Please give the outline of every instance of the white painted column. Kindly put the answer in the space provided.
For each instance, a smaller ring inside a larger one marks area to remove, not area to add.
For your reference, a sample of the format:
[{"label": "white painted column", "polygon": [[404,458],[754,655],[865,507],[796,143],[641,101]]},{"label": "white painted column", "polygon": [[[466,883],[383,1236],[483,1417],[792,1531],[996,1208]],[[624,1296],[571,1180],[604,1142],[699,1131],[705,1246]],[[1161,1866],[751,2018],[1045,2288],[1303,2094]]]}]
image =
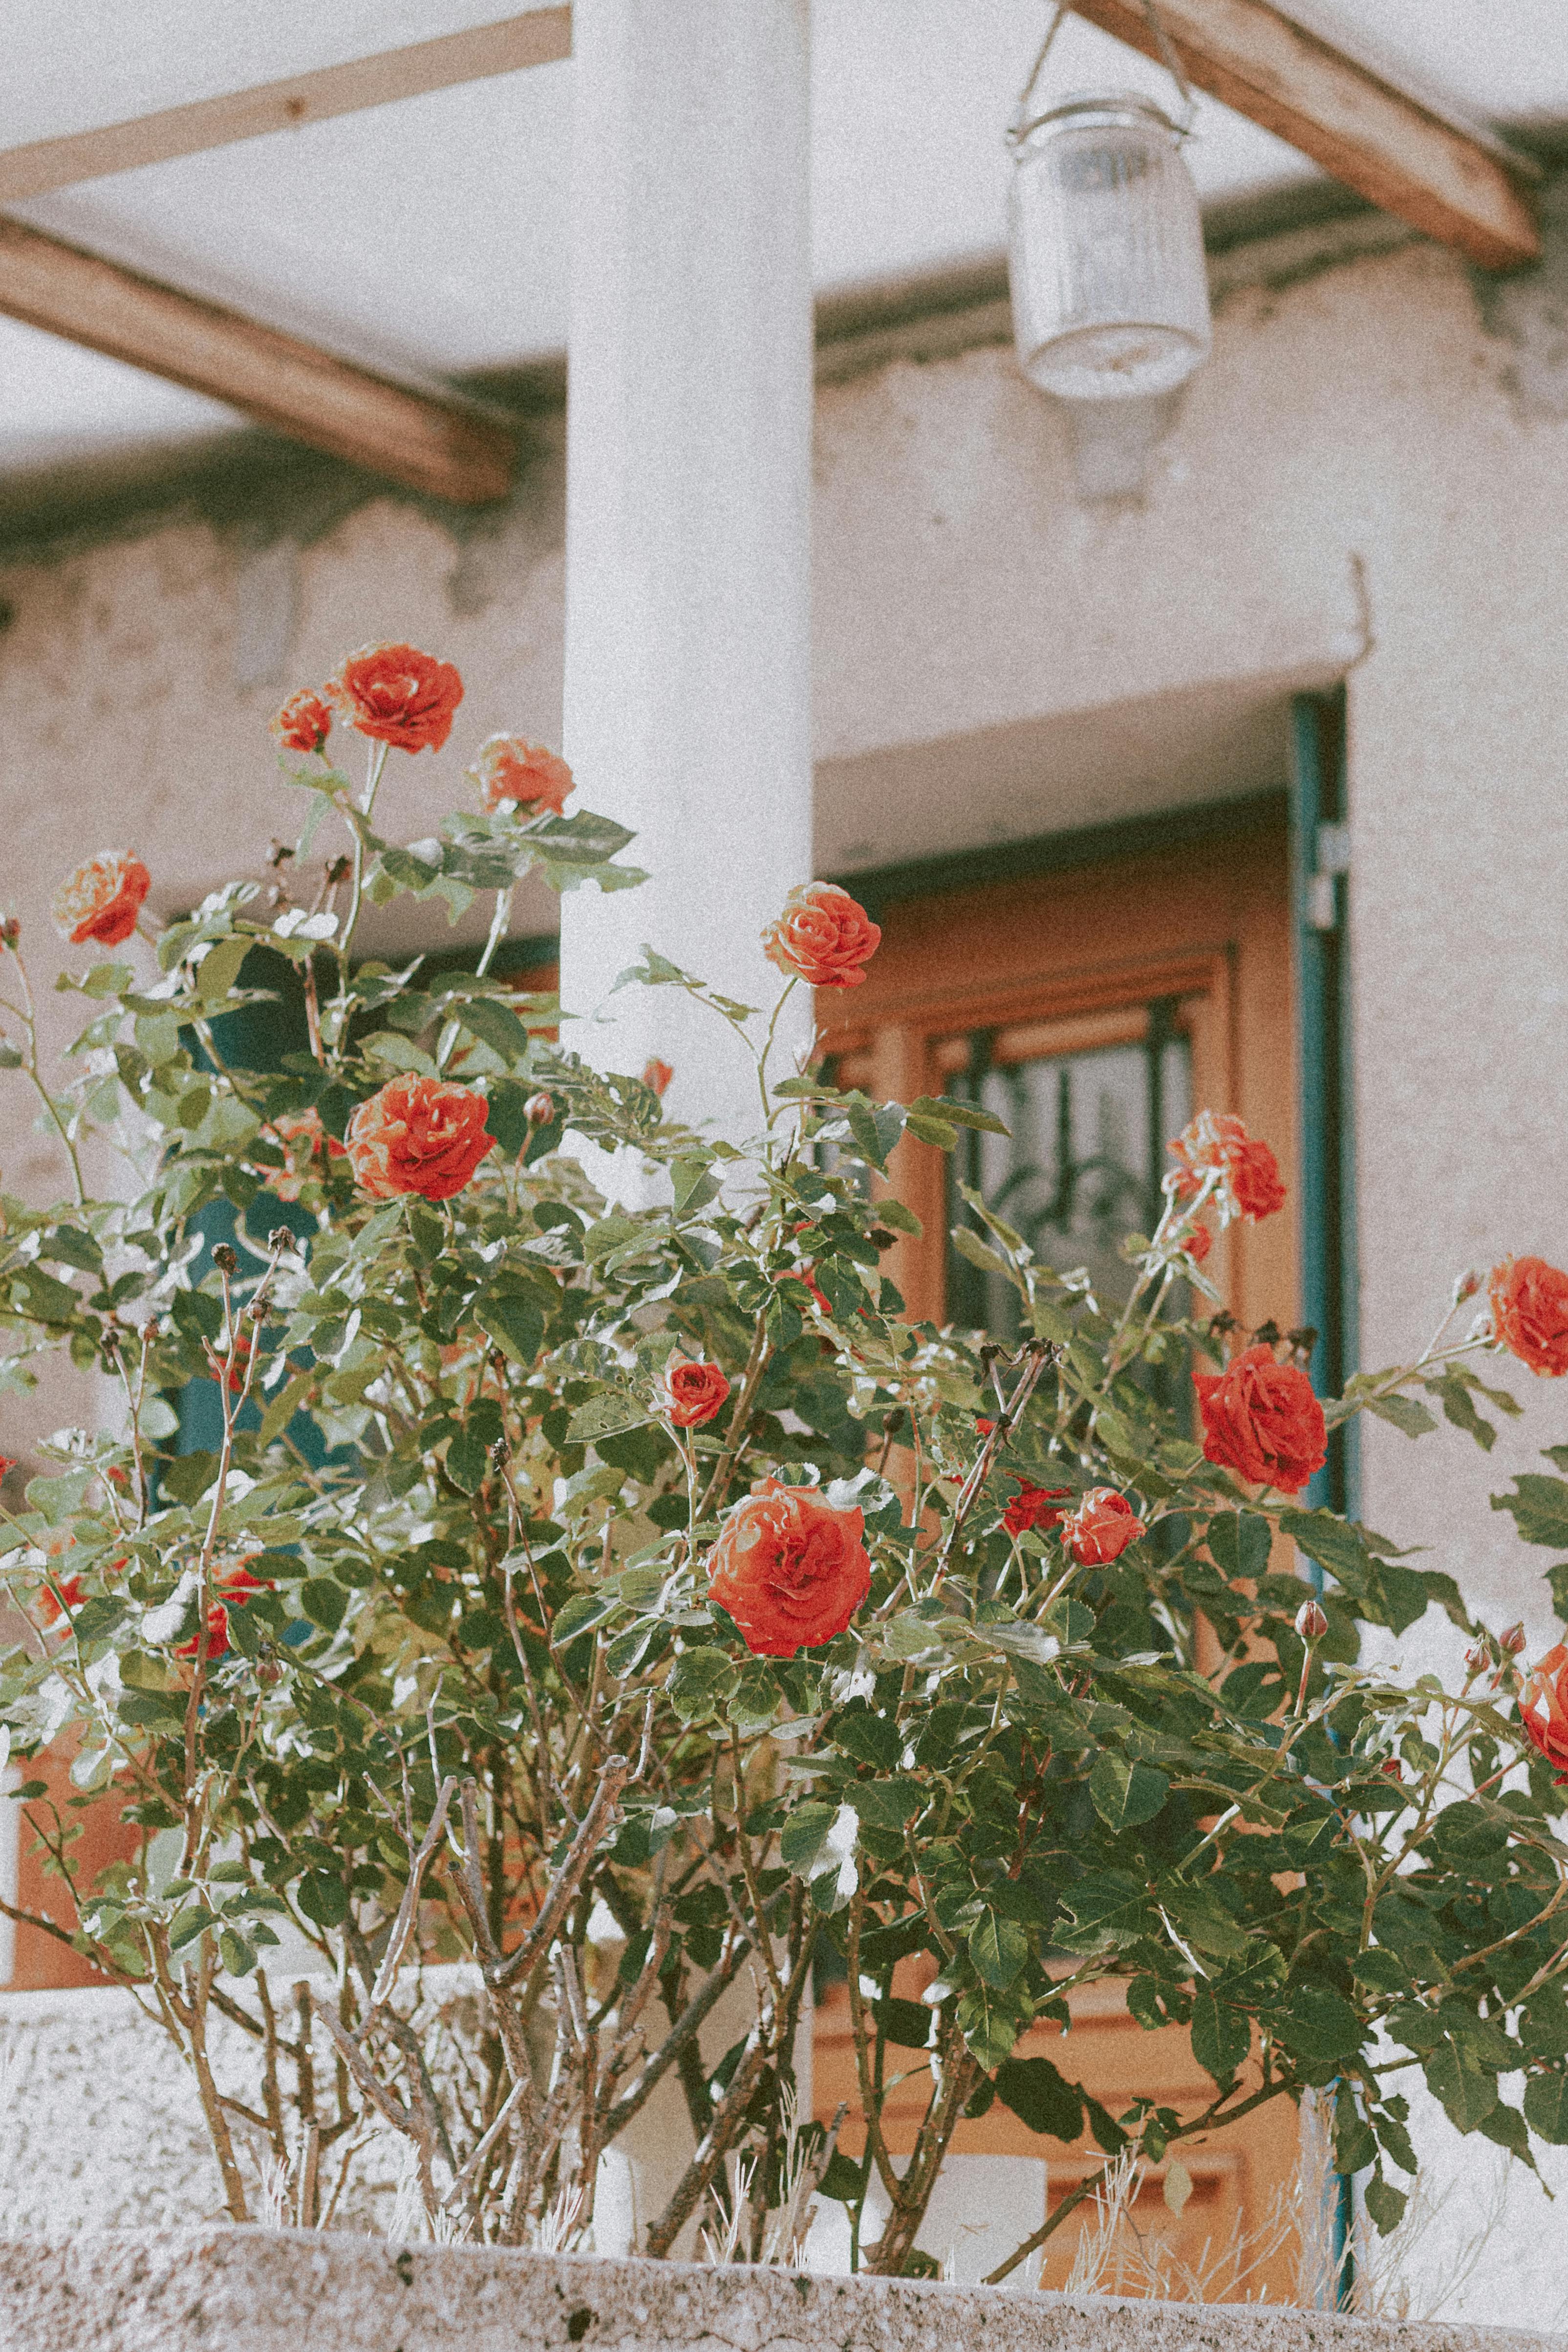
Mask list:
[{"label": "white painted column", "polygon": [[[564,744],[580,801],[637,829],[627,858],[650,870],[649,884],[607,897],[590,887],[563,899],[561,994],[570,1013],[604,1013],[604,1025],[572,1020],[562,1039],[601,1068],[640,1073],[650,1055],[674,1066],[669,1109],[739,1139],[758,1123],[751,1065],[725,1025],[673,987],[607,992],[645,942],[734,998],[770,1007],[781,983],[758,940],[790,886],[810,877],[811,848],[809,582],[812,342],[809,228],[809,0],[575,0]],[[807,1037],[810,1007],[803,989],[791,1003],[778,1066]]]}]

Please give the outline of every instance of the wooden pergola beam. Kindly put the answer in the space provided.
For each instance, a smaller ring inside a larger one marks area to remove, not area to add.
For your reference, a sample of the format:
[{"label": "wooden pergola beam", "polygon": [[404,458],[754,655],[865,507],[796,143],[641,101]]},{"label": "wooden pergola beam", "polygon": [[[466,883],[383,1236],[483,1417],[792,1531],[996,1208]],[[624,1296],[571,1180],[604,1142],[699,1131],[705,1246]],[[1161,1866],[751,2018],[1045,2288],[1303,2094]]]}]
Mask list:
[{"label": "wooden pergola beam", "polygon": [[0,205],[17,203],[62,187],[570,57],[571,12],[569,5],[540,5],[484,26],[382,52],[251,89],[225,93],[113,124],[0,151]]},{"label": "wooden pergola beam", "polygon": [[[1541,246],[1534,208],[1521,178],[1530,168],[1521,159],[1517,171],[1485,137],[1471,137],[1262,0],[1156,0],[1162,23],[1190,81],[1299,149],[1375,204],[1490,269],[1508,269],[1539,259]],[[1142,0],[1069,0],[1075,13],[1152,58],[1161,54]]]},{"label": "wooden pergola beam", "polygon": [[19,223],[0,217],[0,312],[210,395],[277,432],[423,493],[468,506],[506,497],[516,462],[516,437],[510,426],[456,396],[397,383],[225,308],[162,285]]}]

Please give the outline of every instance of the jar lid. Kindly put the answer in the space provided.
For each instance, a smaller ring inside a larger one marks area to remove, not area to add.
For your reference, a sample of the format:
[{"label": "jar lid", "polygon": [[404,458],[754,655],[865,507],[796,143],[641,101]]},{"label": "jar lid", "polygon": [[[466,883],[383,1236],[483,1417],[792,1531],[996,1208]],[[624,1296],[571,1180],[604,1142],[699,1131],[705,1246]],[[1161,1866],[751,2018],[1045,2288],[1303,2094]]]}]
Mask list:
[{"label": "jar lid", "polygon": [[1184,131],[1154,100],[1132,90],[1104,93],[1074,93],[1008,132],[1009,144],[1018,150],[1041,131],[1065,125],[1085,128],[1133,127],[1156,130],[1178,143]]}]

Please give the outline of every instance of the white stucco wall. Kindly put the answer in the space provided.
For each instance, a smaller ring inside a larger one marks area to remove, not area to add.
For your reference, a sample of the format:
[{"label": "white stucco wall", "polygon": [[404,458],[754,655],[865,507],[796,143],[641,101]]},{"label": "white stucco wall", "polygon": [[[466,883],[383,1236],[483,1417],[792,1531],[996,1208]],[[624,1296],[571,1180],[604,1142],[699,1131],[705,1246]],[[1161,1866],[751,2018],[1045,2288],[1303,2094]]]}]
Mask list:
[{"label": "white stucco wall", "polygon": [[[1458,1269],[1514,1250],[1568,1255],[1562,1163],[1568,1126],[1568,365],[1552,356],[1549,310],[1568,237],[1559,202],[1546,274],[1482,301],[1461,263],[1418,242],[1314,268],[1297,244],[1229,270],[1213,353],[1141,499],[1087,508],[1076,499],[1064,431],[994,342],[921,362],[904,358],[823,385],[818,399],[816,679],[819,864],[869,866],[1279,782],[1288,691],[1349,674],[1363,1360],[1381,1364],[1420,1346]],[[464,538],[410,504],[378,499],[307,539],[284,501],[223,525],[189,513],[0,566],[11,624],[0,641],[0,797],[8,830],[4,896],[48,966],[43,909],[59,872],[103,844],[137,847],[172,907],[291,822],[262,730],[284,688],[320,677],[347,646],[404,635],[460,663],[469,685],[455,749],[502,725],[559,740],[561,595],[559,423],[545,422],[512,509]],[[1568,1398],[1519,1373],[1529,1412],[1487,1463],[1454,1432],[1416,1446],[1382,1426],[1368,1433],[1364,1505],[1369,1520],[1452,1569],[1496,1624],[1522,1614],[1537,1644],[1549,1633],[1544,1582],[1486,1496],[1568,1431]],[[1549,2209],[1531,2200],[1469,2306],[1490,2316],[1542,2316]],[[400,775],[388,819],[417,835],[440,805],[426,761]],[[49,1155],[16,1114],[0,1155],[7,1183],[46,1181]],[[1404,1654],[1444,1655],[1442,1638],[1423,1629]],[[26,1432],[8,1401],[0,1445]]]}]

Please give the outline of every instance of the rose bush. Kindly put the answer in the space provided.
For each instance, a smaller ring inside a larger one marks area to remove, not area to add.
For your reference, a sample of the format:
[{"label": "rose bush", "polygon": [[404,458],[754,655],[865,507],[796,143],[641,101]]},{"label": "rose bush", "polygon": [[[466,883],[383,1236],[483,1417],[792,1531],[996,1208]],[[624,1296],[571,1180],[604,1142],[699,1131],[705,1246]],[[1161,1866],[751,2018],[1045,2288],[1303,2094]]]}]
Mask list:
[{"label": "rose bush", "polygon": [[[285,708],[284,783],[307,803],[296,855],[157,929],[65,976],[85,1024],[63,1084],[39,1067],[22,924],[0,930],[2,1057],[55,1132],[71,1189],[57,1206],[0,1202],[0,1378],[25,1388],[48,1351],[117,1385],[119,1415],[52,1441],[0,1541],[14,1628],[0,1664],[0,1738],[23,1762],[23,1813],[75,1905],[59,1934],[150,2008],[192,2065],[232,2215],[252,2214],[263,2162],[308,2224],[374,2122],[406,2139],[431,2229],[509,2242],[581,2242],[603,2157],[664,2084],[685,2111],[690,2158],[639,2243],[657,2256],[745,2179],[744,2251],[794,2242],[813,2192],[846,2202],[865,2265],[903,2271],[958,2121],[999,2100],[1042,2138],[1163,2155],[1267,2101],[1319,2094],[1379,2227],[1393,2225],[1413,2163],[1400,2070],[1418,2068],[1457,2123],[1515,2150],[1568,2138],[1561,1648],[1525,1677],[1516,1636],[1476,1625],[1450,1578],[1302,1496],[1335,1426],[1366,1410],[1416,1435],[1444,1417],[1487,1446],[1513,1400],[1476,1369],[1489,1349],[1555,1374],[1563,1276],[1521,1258],[1413,1360],[1314,1398],[1308,1334],[1238,1333],[1199,1261],[1205,1223],[1279,1212],[1273,1158],[1228,1115],[1179,1138],[1157,1231],[1128,1240],[1132,1296],[1117,1311],[981,1204],[964,1245],[1017,1296],[1021,1344],[913,1325],[879,1261],[914,1216],[887,1188],[888,1155],[904,1135],[941,1150],[987,1114],[946,1098],[894,1105],[768,1062],[766,1010],[710,1002],[755,1041],[770,1123],[750,1147],[680,1126],[643,1079],[599,1074],[555,1037],[559,1006],[517,992],[497,968],[517,880],[622,887],[626,833],[602,817],[486,787],[412,847],[374,830],[387,746],[438,749],[462,698],[455,671],[411,647],[379,647]],[[1076,2075],[1071,1998],[1115,1981],[1137,2025],[1186,2029],[1212,2093],[1189,2107],[1138,2096],[1111,2114]],[[862,2111],[844,2133],[788,2131],[796,2029],[815,1969],[844,1971]],[[845,891],[796,889],[767,941],[789,984],[854,985],[878,934]],[[357,954],[361,909],[407,896],[493,912],[471,967]],[[479,2026],[471,2062],[441,2077],[392,1996],[402,1969],[431,1958],[466,1963]],[[1449,1686],[1363,1661],[1364,1630],[1405,1631],[1436,1606],[1469,1644]],[[1499,1498],[1526,1540],[1568,1555],[1568,1479],[1540,1474]],[[660,1186],[635,1210],[599,1196],[564,1137],[641,1153]],[[206,2028],[216,2011],[255,2042],[264,2104],[215,2074]],[[90,1195],[79,1144],[110,1130],[136,1174],[120,1197]],[[912,2149],[890,2153],[884,2102],[914,2069],[929,2087]],[[78,1859],[89,1805],[119,1812],[121,1858],[92,1876]],[[327,702],[372,745],[360,785],[327,757]],[[59,1803],[28,1762],[65,1738],[74,1793]],[[740,2002],[746,2020],[716,2066],[698,2037]],[[1174,1403],[1147,1369],[1187,1360],[1197,1386]],[[645,981],[709,993],[652,950]],[[95,882],[69,927],[120,903]],[[874,2176],[887,2219],[862,2237]]]}]

